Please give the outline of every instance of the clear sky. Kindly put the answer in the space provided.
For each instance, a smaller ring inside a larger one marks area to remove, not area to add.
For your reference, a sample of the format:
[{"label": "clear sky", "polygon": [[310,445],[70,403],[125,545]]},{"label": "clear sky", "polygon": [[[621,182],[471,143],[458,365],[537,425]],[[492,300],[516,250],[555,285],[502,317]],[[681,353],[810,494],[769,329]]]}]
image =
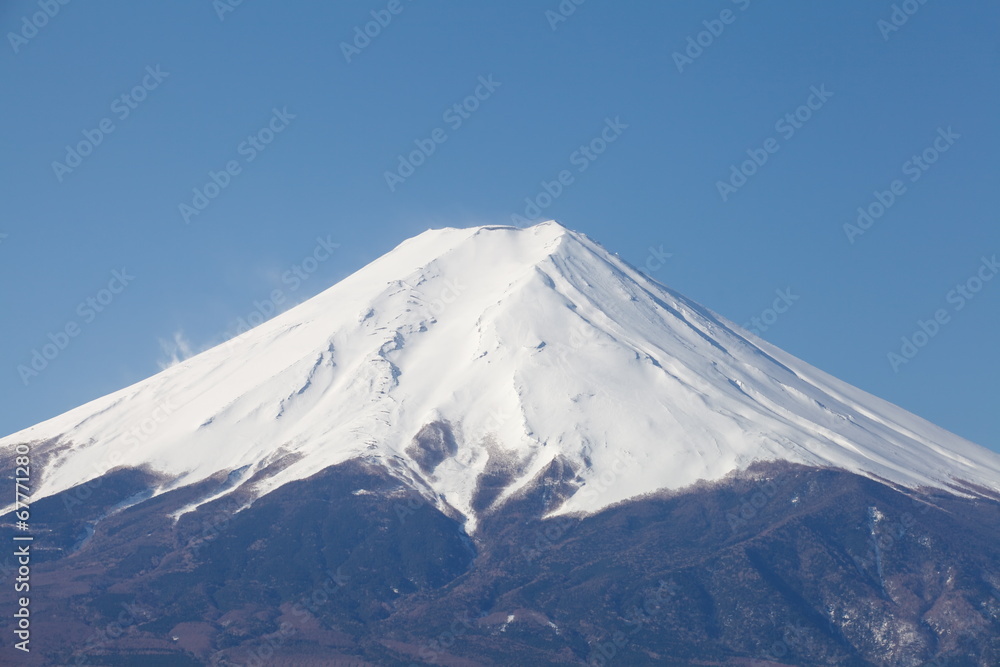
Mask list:
[{"label": "clear sky", "polygon": [[1000,452],[1000,281],[991,260],[1000,250],[997,204],[1000,146],[1000,6],[990,2],[890,2],[818,3],[733,0],[622,3],[563,0],[445,3],[416,0],[330,2],[205,0],[163,3],[101,3],[11,0],[0,6],[4,214],[0,221],[2,434],[13,432],[151,375],[173,357],[206,348],[251,318],[308,298],[424,229],[553,218],[588,235],[658,279],[818,367]]}]

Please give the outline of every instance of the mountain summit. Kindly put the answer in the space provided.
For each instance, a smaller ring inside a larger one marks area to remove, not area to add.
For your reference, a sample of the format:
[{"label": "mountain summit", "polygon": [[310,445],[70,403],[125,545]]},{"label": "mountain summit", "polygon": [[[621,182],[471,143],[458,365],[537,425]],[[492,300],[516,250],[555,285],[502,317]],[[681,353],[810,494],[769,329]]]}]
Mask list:
[{"label": "mountain summit", "polygon": [[252,478],[256,497],[354,458],[382,465],[442,510],[463,517],[474,531],[480,513],[555,475],[553,514],[596,511],[631,497],[717,479],[761,461],[780,461],[845,470],[906,487],[939,487],[960,495],[1000,489],[1000,456],[817,370],[654,281],[580,233],[548,221],[525,229],[501,226],[432,230],[410,239],[326,291],[233,340],[184,361],[144,381],[0,440],[0,448],[33,441],[43,470],[38,498],[55,494],[120,468],[148,468],[160,476],[155,495],[225,473],[238,481]]}]

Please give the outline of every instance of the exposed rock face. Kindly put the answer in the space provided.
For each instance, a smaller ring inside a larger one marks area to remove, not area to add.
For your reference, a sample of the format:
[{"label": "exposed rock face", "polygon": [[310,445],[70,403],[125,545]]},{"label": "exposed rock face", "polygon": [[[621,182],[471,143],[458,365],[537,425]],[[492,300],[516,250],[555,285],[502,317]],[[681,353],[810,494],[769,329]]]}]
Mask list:
[{"label": "exposed rock face", "polygon": [[416,435],[412,443],[405,451],[425,474],[431,474],[441,462],[457,453],[457,445],[450,426],[447,422],[435,421],[422,428]]}]

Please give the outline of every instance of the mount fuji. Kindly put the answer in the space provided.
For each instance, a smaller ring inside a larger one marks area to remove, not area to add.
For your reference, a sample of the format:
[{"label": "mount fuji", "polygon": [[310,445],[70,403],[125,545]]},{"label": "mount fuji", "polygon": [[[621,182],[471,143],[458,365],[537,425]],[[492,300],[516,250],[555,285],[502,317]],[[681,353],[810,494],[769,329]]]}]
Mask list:
[{"label": "mount fuji", "polygon": [[56,494],[120,467],[149,467],[165,478],[157,493],[233,471],[250,476],[280,459],[290,463],[257,485],[260,494],[355,457],[388,465],[436,503],[456,509],[475,526],[476,478],[498,457],[518,470],[495,500],[500,504],[557,459],[577,470],[576,487],[557,512],[593,512],[634,496],[721,478],[756,461],[782,461],[847,470],[910,487],[932,486],[969,494],[982,487],[1000,492],[1000,456],[825,374],[646,277],[581,234],[550,221],[527,229],[500,227],[433,230],[417,236],[316,297],[238,338],[183,362],[147,380],[0,440],[0,449],[27,442],[50,442],[38,454],[48,457],[36,498]]},{"label": "mount fuji", "polygon": [[[326,291],[223,344],[181,362],[154,376],[0,440],[0,467],[13,474],[17,446],[30,446],[34,473],[33,514],[48,533],[36,539],[51,588],[44,604],[79,641],[121,597],[143,601],[149,617],[130,623],[129,640],[109,640],[90,652],[111,664],[137,654],[221,665],[272,645],[270,664],[601,664],[627,656],[621,664],[915,664],[946,655],[981,661],[1000,654],[1000,570],[995,537],[1000,520],[1000,456],[826,374],[651,279],[584,235],[550,221],[527,228],[495,226],[433,230],[415,236]],[[337,567],[349,572],[334,589],[345,602],[308,610],[288,640],[279,636],[289,608]],[[626,600],[648,599],[657,598],[635,632],[647,640],[615,641]],[[81,653],[67,643],[37,664],[57,664]],[[161,591],[183,586],[200,592],[197,605]],[[855,578],[821,591],[809,578],[845,579]],[[417,620],[429,608],[437,611],[440,627]],[[595,612],[566,592],[584,590]],[[475,614],[457,628],[453,619],[472,609]],[[792,642],[789,626],[805,634]]]}]

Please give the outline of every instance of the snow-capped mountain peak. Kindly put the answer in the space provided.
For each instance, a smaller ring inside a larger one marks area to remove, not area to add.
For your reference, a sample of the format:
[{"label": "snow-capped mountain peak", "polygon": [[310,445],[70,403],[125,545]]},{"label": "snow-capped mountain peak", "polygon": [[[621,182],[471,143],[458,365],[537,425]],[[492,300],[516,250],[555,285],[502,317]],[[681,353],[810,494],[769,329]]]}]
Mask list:
[{"label": "snow-capped mountain peak", "polygon": [[[119,467],[147,466],[165,476],[162,491],[240,469],[246,478],[269,468],[254,492],[260,494],[359,456],[385,465],[434,502],[464,514],[472,528],[485,506],[500,504],[557,463],[571,492],[556,512],[590,512],[645,493],[719,479],[756,461],[780,460],[846,469],[911,487],[935,486],[974,494],[974,485],[1000,491],[1000,456],[823,373],[646,277],[583,235],[549,221],[526,229],[496,226],[428,231],[411,239],[319,295],[231,341],[182,362],[146,380],[1,440],[0,448],[34,440],[46,460],[38,497],[55,494]],[[503,488],[485,502],[479,490],[483,473],[504,479]]]}]

